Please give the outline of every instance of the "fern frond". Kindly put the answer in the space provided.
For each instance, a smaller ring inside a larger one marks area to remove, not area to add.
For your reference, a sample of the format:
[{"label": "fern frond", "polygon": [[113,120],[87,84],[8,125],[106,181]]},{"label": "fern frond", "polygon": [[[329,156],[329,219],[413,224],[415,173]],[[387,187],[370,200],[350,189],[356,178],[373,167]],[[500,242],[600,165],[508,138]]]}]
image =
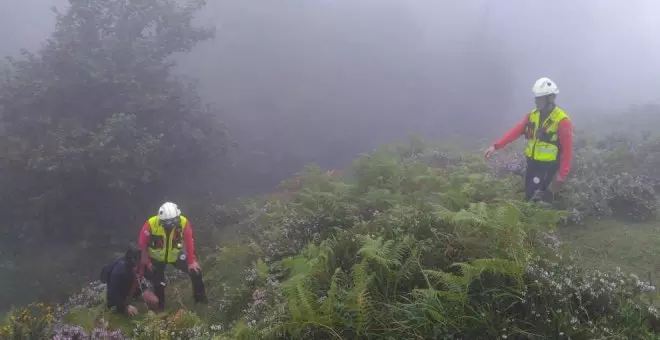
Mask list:
[{"label": "fern frond", "polygon": [[335,316],[335,311],[338,309],[344,298],[345,293],[343,290],[342,284],[344,283],[344,273],[340,268],[336,268],[334,273],[331,279],[330,286],[327,293],[326,297],[321,306],[322,312],[326,315]]},{"label": "fern frond", "polygon": [[297,309],[303,314],[301,319],[306,320],[314,319],[317,314],[316,301],[317,299],[315,294],[308,289],[308,280],[300,280],[295,284],[296,292],[296,298],[293,302],[290,298],[289,303],[297,304]]},{"label": "fern frond", "polygon": [[487,217],[481,216],[470,211],[466,210],[462,210],[453,215],[451,222],[456,225],[465,226],[476,226],[481,227],[486,226],[490,223],[487,221]]},{"label": "fern frond", "polygon": [[382,236],[376,239],[366,238],[362,247],[359,249],[358,254],[362,256],[364,260],[372,260],[386,268],[400,264],[397,247],[394,240],[383,241]]},{"label": "fern frond", "polygon": [[493,214],[493,223],[502,226],[518,226],[520,223],[520,219],[521,211],[515,207],[511,205],[501,205],[496,207]]},{"label": "fern frond", "polygon": [[519,284],[523,285],[523,278],[525,270],[524,266],[514,261],[502,259],[494,258],[488,259],[478,259],[471,262],[473,270],[479,270],[479,272],[487,271],[496,274],[509,277],[516,279]]},{"label": "fern frond", "polygon": [[356,331],[359,335],[365,332],[373,316],[373,310],[369,292],[369,287],[372,277],[367,272],[367,266],[363,263],[358,263],[353,266],[352,273],[353,288],[352,288],[351,293],[353,300],[353,311],[356,315]]},{"label": "fern frond", "polygon": [[446,291],[451,292],[462,295],[464,295],[467,285],[471,282],[464,276],[455,275],[443,271],[435,270],[422,270],[422,272],[425,276],[430,284],[430,288],[436,288],[440,286],[444,287]]}]

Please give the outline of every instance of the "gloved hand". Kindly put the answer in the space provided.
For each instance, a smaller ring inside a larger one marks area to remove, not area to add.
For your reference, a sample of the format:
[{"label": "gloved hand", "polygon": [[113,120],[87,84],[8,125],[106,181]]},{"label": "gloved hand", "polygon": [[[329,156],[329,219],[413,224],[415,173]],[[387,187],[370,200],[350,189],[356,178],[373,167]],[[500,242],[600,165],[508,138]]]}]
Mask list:
[{"label": "gloved hand", "polygon": [[199,273],[201,271],[201,267],[199,265],[197,261],[195,261],[187,266],[189,271],[195,271],[193,272]]},{"label": "gloved hand", "polygon": [[484,155],[486,159],[488,159],[494,154],[495,150],[495,146],[490,146],[489,148],[484,151]]},{"label": "gloved hand", "polygon": [[132,305],[128,305],[126,308],[127,315],[134,316],[138,314],[138,312],[137,308]]},{"label": "gloved hand", "polygon": [[566,177],[559,174],[557,174],[554,181],[551,184],[550,191],[552,191],[554,193],[560,191],[564,184],[566,180]]}]

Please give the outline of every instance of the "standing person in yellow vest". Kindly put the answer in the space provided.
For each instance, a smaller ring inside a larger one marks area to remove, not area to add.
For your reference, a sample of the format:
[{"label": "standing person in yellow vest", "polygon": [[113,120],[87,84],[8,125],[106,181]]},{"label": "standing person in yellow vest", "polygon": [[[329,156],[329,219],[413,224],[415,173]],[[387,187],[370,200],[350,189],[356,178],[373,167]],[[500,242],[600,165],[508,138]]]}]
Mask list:
[{"label": "standing person in yellow vest", "polygon": [[499,140],[485,151],[486,158],[490,158],[495,151],[518,139],[520,136],[524,136],[528,142],[525,151],[527,162],[525,178],[525,200],[532,200],[542,199],[544,194],[554,179],[558,186],[564,183],[570,171],[572,155],[572,124],[569,116],[554,103],[559,91],[555,83],[547,77],[537,79],[532,89],[535,99],[536,108],[528,114]]},{"label": "standing person in yellow vest", "polygon": [[186,217],[182,215],[180,210],[176,204],[167,201],[159,208],[158,215],[150,218],[143,225],[139,238],[139,244],[141,251],[141,263],[146,270],[144,274],[145,278],[152,282],[158,300],[159,308],[162,312],[165,305],[165,268],[167,264],[171,264],[178,269],[188,273],[192,281],[193,295],[196,303],[208,303],[203,282],[201,269],[196,258],[192,228],[190,223]]}]

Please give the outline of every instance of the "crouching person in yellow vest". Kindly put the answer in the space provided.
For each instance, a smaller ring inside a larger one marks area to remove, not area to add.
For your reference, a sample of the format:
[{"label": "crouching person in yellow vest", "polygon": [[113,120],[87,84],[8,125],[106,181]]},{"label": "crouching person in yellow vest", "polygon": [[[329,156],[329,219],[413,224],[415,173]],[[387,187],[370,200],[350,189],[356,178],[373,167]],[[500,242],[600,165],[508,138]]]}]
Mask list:
[{"label": "crouching person in yellow vest", "polygon": [[527,139],[527,146],[525,150],[527,161],[525,180],[525,200],[543,200],[544,194],[554,180],[558,187],[565,182],[570,171],[572,155],[572,124],[568,115],[554,103],[559,91],[555,83],[546,77],[537,79],[532,89],[535,99],[536,108],[528,114],[499,140],[485,151],[486,158],[490,158],[495,151],[501,148],[523,136]]},{"label": "crouching person in yellow vest", "polygon": [[167,264],[172,264],[176,268],[187,273],[191,279],[193,290],[193,296],[196,303],[208,303],[203,282],[201,269],[196,258],[192,228],[187,218],[181,214],[180,210],[176,204],[167,201],[159,208],[158,215],[148,219],[143,226],[139,238],[139,244],[141,251],[141,261],[145,270],[144,275],[154,286],[155,293],[158,298],[159,308],[162,312],[165,305],[165,269]]}]

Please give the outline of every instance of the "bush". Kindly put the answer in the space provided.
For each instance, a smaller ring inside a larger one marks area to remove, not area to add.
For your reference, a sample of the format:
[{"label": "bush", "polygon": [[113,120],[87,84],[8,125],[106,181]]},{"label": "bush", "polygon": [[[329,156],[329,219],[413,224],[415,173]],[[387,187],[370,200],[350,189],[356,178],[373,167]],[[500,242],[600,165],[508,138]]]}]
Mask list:
[{"label": "bush", "polygon": [[549,234],[567,213],[544,210],[514,199],[520,188],[515,177],[498,178],[488,173],[488,165],[479,157],[462,156],[432,167],[423,154],[434,154],[425,148],[401,147],[382,149],[359,159],[340,176],[329,176],[318,168],[310,167],[296,179],[294,190],[267,205],[250,219],[248,236],[253,244],[264,250],[266,269],[252,271],[268,277],[264,280],[252,280],[252,298],[239,321],[223,325],[227,338],[450,338],[463,337],[473,339],[553,337],[579,339],[609,336],[626,338],[652,335],[657,313],[642,299],[653,287],[621,273],[611,275],[583,270],[557,252],[556,240]]},{"label": "bush", "polygon": [[0,336],[4,339],[45,339],[51,336],[51,327],[53,323],[55,315],[55,308],[51,306],[41,303],[34,303],[22,308],[13,310],[8,315],[4,325],[0,330]]},{"label": "bush", "polygon": [[[563,190],[556,197],[555,206],[570,213],[568,221],[572,223],[583,224],[590,219],[613,217],[634,221],[647,221],[655,218],[660,200],[660,171],[660,138],[638,132],[631,135],[610,134],[602,136],[589,136],[589,143],[583,142],[577,137],[571,173]],[[497,155],[491,163],[492,172],[499,177],[506,178],[512,174],[524,176],[525,160],[524,154],[515,152],[505,152]]]}]

